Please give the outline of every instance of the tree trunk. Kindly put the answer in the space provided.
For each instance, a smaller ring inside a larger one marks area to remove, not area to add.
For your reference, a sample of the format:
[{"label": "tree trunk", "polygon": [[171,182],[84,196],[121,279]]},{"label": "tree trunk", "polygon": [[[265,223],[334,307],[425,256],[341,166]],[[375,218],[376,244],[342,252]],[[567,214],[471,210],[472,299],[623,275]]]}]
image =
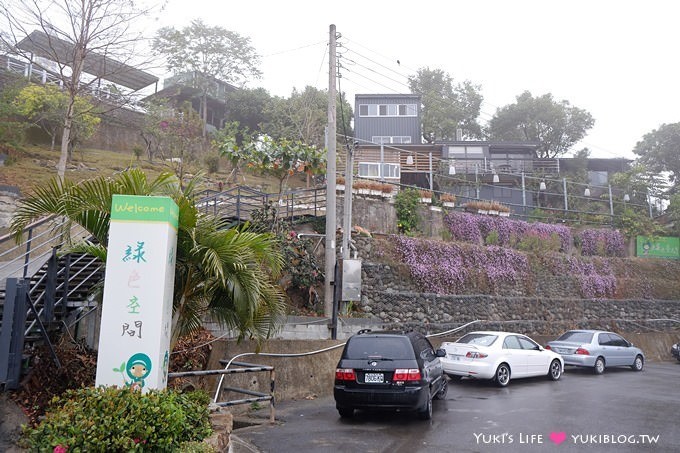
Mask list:
[{"label": "tree trunk", "polygon": [[74,104],[73,101],[69,103],[65,117],[63,134],[62,134],[60,158],[57,167],[57,174],[59,179],[63,182],[65,175],[65,171],[69,154],[69,147],[71,128],[72,128]]}]

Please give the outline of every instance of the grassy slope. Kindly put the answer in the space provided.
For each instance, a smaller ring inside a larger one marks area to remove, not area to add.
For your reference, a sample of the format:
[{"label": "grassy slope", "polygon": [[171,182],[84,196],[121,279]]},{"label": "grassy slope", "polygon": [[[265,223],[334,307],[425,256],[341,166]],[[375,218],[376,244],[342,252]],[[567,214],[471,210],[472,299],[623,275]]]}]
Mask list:
[{"label": "grassy slope", "polygon": [[[12,152],[8,161],[0,169],[0,185],[17,186],[23,195],[30,193],[32,187],[43,184],[56,176],[56,166],[59,159],[59,150],[50,151],[48,146],[26,146],[19,150]],[[137,160],[133,154],[129,153],[90,149],[75,152],[67,168],[66,177],[73,180],[82,180],[91,178],[101,175],[109,175],[121,170],[130,166],[137,166],[143,168],[150,176],[154,176],[163,171],[173,171],[173,167],[164,162],[157,160],[152,163],[144,159]],[[220,162],[220,171],[214,174],[207,174],[205,165],[190,165],[186,171],[192,173],[203,172],[205,188],[217,189],[218,181],[226,182],[230,172],[229,164],[225,160]],[[277,181],[248,174],[246,174],[237,181],[242,184],[259,187],[269,192],[275,192],[279,189]],[[304,187],[305,183],[301,177],[291,178],[288,187]]]}]

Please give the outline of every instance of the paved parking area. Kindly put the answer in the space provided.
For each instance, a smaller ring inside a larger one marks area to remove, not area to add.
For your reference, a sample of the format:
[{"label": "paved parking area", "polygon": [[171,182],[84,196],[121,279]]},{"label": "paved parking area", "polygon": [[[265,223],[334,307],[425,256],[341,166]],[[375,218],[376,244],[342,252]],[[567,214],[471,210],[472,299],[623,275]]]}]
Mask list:
[{"label": "paved parking area", "polygon": [[331,396],[313,400],[281,403],[277,409],[279,423],[239,429],[235,432],[234,447],[235,452],[410,452],[567,452],[680,452],[680,421],[677,416],[680,405],[680,363],[648,363],[643,372],[637,373],[627,368],[607,369],[603,375],[594,375],[588,370],[568,368],[560,381],[554,382],[541,378],[512,381],[507,388],[500,389],[486,382],[464,380],[458,383],[450,382],[446,400],[435,402],[433,420],[428,422],[420,421],[410,414],[360,412],[351,420],[340,419]]}]

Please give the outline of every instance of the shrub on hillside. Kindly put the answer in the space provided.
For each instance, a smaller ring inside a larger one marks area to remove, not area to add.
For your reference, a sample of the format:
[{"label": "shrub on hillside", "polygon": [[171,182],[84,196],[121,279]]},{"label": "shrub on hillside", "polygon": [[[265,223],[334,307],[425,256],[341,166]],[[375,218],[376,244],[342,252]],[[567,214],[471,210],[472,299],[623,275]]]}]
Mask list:
[{"label": "shrub on hillside", "polygon": [[539,223],[533,223],[517,220],[512,220],[505,217],[487,216],[464,213],[452,212],[445,216],[444,221],[454,240],[470,242],[480,244],[494,232],[494,245],[505,247],[519,248],[526,251],[534,251],[537,247],[531,245],[537,241],[542,244],[537,248],[542,251],[555,251],[568,252],[573,242],[571,231],[567,226]]},{"label": "shrub on hillside", "polygon": [[625,256],[625,245],[624,238],[620,231],[616,230],[600,229],[587,229],[578,233],[578,235],[582,255],[587,256],[620,257]]},{"label": "shrub on hillside", "polygon": [[113,452],[148,451],[167,451],[181,449],[184,442],[201,441],[211,434],[208,408],[209,396],[203,392],[180,393],[172,391],[154,391],[144,394],[126,389],[100,387],[66,391],[61,397],[55,398],[44,420],[35,428],[25,428],[24,445],[32,451],[101,451]]}]

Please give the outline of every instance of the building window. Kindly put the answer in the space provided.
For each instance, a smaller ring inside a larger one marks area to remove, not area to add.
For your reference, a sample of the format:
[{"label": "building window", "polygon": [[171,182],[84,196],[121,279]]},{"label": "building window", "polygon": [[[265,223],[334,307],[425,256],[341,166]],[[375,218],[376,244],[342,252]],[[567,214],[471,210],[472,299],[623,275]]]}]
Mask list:
[{"label": "building window", "polygon": [[374,116],[389,117],[401,117],[399,116],[413,117],[417,116],[417,104],[359,104],[359,116],[365,116],[370,117]]},{"label": "building window", "polygon": [[595,185],[604,186],[608,184],[608,171],[588,171],[588,178],[590,184]]},{"label": "building window", "polygon": [[375,178],[396,179],[400,179],[400,164],[385,163],[382,165],[383,173],[381,176],[380,171],[380,162],[360,162],[358,165],[358,176],[366,178]]},{"label": "building window", "polygon": [[380,143],[388,144],[392,143],[393,144],[411,144],[413,139],[409,136],[372,136],[371,141],[376,144],[382,144]]}]

